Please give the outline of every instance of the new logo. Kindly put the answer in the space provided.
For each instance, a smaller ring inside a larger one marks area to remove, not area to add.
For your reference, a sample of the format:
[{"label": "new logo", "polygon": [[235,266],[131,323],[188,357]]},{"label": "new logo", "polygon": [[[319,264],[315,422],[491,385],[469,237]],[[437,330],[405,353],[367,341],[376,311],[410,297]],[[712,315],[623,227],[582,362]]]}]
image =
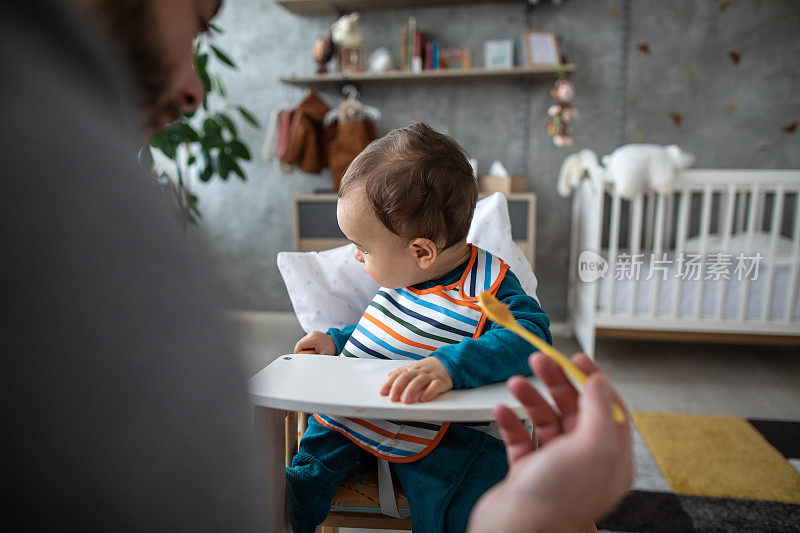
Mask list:
[{"label": "new logo", "polygon": [[590,250],[586,250],[581,253],[578,259],[578,275],[581,281],[585,283],[590,283],[604,277],[609,267],[608,262],[600,255]]}]

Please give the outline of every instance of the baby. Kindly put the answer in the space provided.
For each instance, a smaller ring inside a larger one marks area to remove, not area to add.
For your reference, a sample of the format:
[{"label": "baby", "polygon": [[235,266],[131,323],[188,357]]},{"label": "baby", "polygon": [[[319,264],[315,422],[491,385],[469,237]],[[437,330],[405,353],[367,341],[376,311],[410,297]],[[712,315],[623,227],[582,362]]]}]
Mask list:
[{"label": "baby", "polygon": [[[296,344],[295,352],[311,349],[320,354],[385,359],[407,359],[414,362],[390,373],[379,394],[406,403],[429,401],[451,389],[473,387],[503,381],[515,374],[530,375],[527,359],[532,347],[516,335],[488,321],[476,300],[481,291],[489,291],[506,304],[523,326],[550,343],[549,318],[536,301],[524,292],[517,278],[500,258],[465,242],[477,199],[476,183],[465,152],[454,140],[420,123],[393,131],[369,145],[350,165],[340,185],[337,216],[340,229],[356,246],[355,258],[380,288],[357,324],[340,329],[309,333]],[[327,515],[334,493],[365,451],[378,458],[389,461],[408,498],[415,531],[464,531],[471,509],[481,495],[506,475],[507,466],[504,447],[488,423],[469,426],[446,422],[439,424],[368,420],[314,414],[302,439],[299,452],[287,470],[287,491],[293,527],[299,532],[312,531]]]}]

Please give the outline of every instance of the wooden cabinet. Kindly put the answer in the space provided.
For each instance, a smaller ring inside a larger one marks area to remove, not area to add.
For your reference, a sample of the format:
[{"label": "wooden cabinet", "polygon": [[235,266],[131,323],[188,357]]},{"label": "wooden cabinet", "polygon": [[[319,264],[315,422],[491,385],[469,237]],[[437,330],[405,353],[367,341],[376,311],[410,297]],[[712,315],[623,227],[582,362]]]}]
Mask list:
[{"label": "wooden cabinet", "polygon": [[[335,194],[296,195],[293,202],[294,230],[293,238],[295,251],[323,251],[350,243],[339,229],[336,217],[336,202],[337,198]],[[529,262],[534,266],[535,240],[536,195],[532,193],[514,193],[507,195],[513,240],[522,250]]]}]

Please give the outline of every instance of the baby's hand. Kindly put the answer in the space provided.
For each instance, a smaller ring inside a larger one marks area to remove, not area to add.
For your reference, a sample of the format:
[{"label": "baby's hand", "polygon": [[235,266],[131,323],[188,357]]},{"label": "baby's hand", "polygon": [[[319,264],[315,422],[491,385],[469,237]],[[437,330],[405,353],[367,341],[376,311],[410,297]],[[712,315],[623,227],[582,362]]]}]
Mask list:
[{"label": "baby's hand", "polygon": [[438,358],[430,356],[426,358],[409,365],[401,367],[389,373],[387,381],[380,390],[380,395],[389,396],[390,401],[401,401],[408,404],[418,401],[422,402],[429,401],[441,394],[453,388],[453,381],[445,367]]},{"label": "baby's hand", "polygon": [[336,355],[336,345],[331,336],[327,334],[317,331],[312,331],[297,342],[294,348],[294,353],[298,353],[303,350],[314,350],[315,354],[330,355]]}]

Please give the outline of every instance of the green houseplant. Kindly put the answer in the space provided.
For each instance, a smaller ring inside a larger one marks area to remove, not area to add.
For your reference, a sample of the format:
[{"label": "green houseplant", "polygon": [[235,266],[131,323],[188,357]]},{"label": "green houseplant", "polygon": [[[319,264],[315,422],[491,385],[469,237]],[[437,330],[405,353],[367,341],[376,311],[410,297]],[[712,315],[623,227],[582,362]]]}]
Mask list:
[{"label": "green houseplant", "polygon": [[[194,176],[201,181],[207,182],[216,176],[225,181],[232,173],[246,181],[246,175],[240,163],[251,159],[250,150],[240,138],[238,129],[233,119],[237,114],[254,128],[261,126],[250,111],[239,105],[232,105],[228,100],[227,90],[221,78],[211,67],[219,64],[234,70],[238,67],[229,56],[211,41],[214,33],[223,33],[218,27],[212,25],[208,34],[198,38],[195,44],[195,68],[204,86],[205,96],[200,109],[193,112],[186,112],[174,123],[164,130],[153,133],[148,146],[144,147],[140,156],[144,164],[152,169],[159,185],[179,213],[184,223],[196,224],[201,215],[198,204],[198,197],[190,190],[190,183]],[[151,149],[156,150],[172,163],[169,171],[157,170]],[[215,95],[210,105],[209,95]]]}]

